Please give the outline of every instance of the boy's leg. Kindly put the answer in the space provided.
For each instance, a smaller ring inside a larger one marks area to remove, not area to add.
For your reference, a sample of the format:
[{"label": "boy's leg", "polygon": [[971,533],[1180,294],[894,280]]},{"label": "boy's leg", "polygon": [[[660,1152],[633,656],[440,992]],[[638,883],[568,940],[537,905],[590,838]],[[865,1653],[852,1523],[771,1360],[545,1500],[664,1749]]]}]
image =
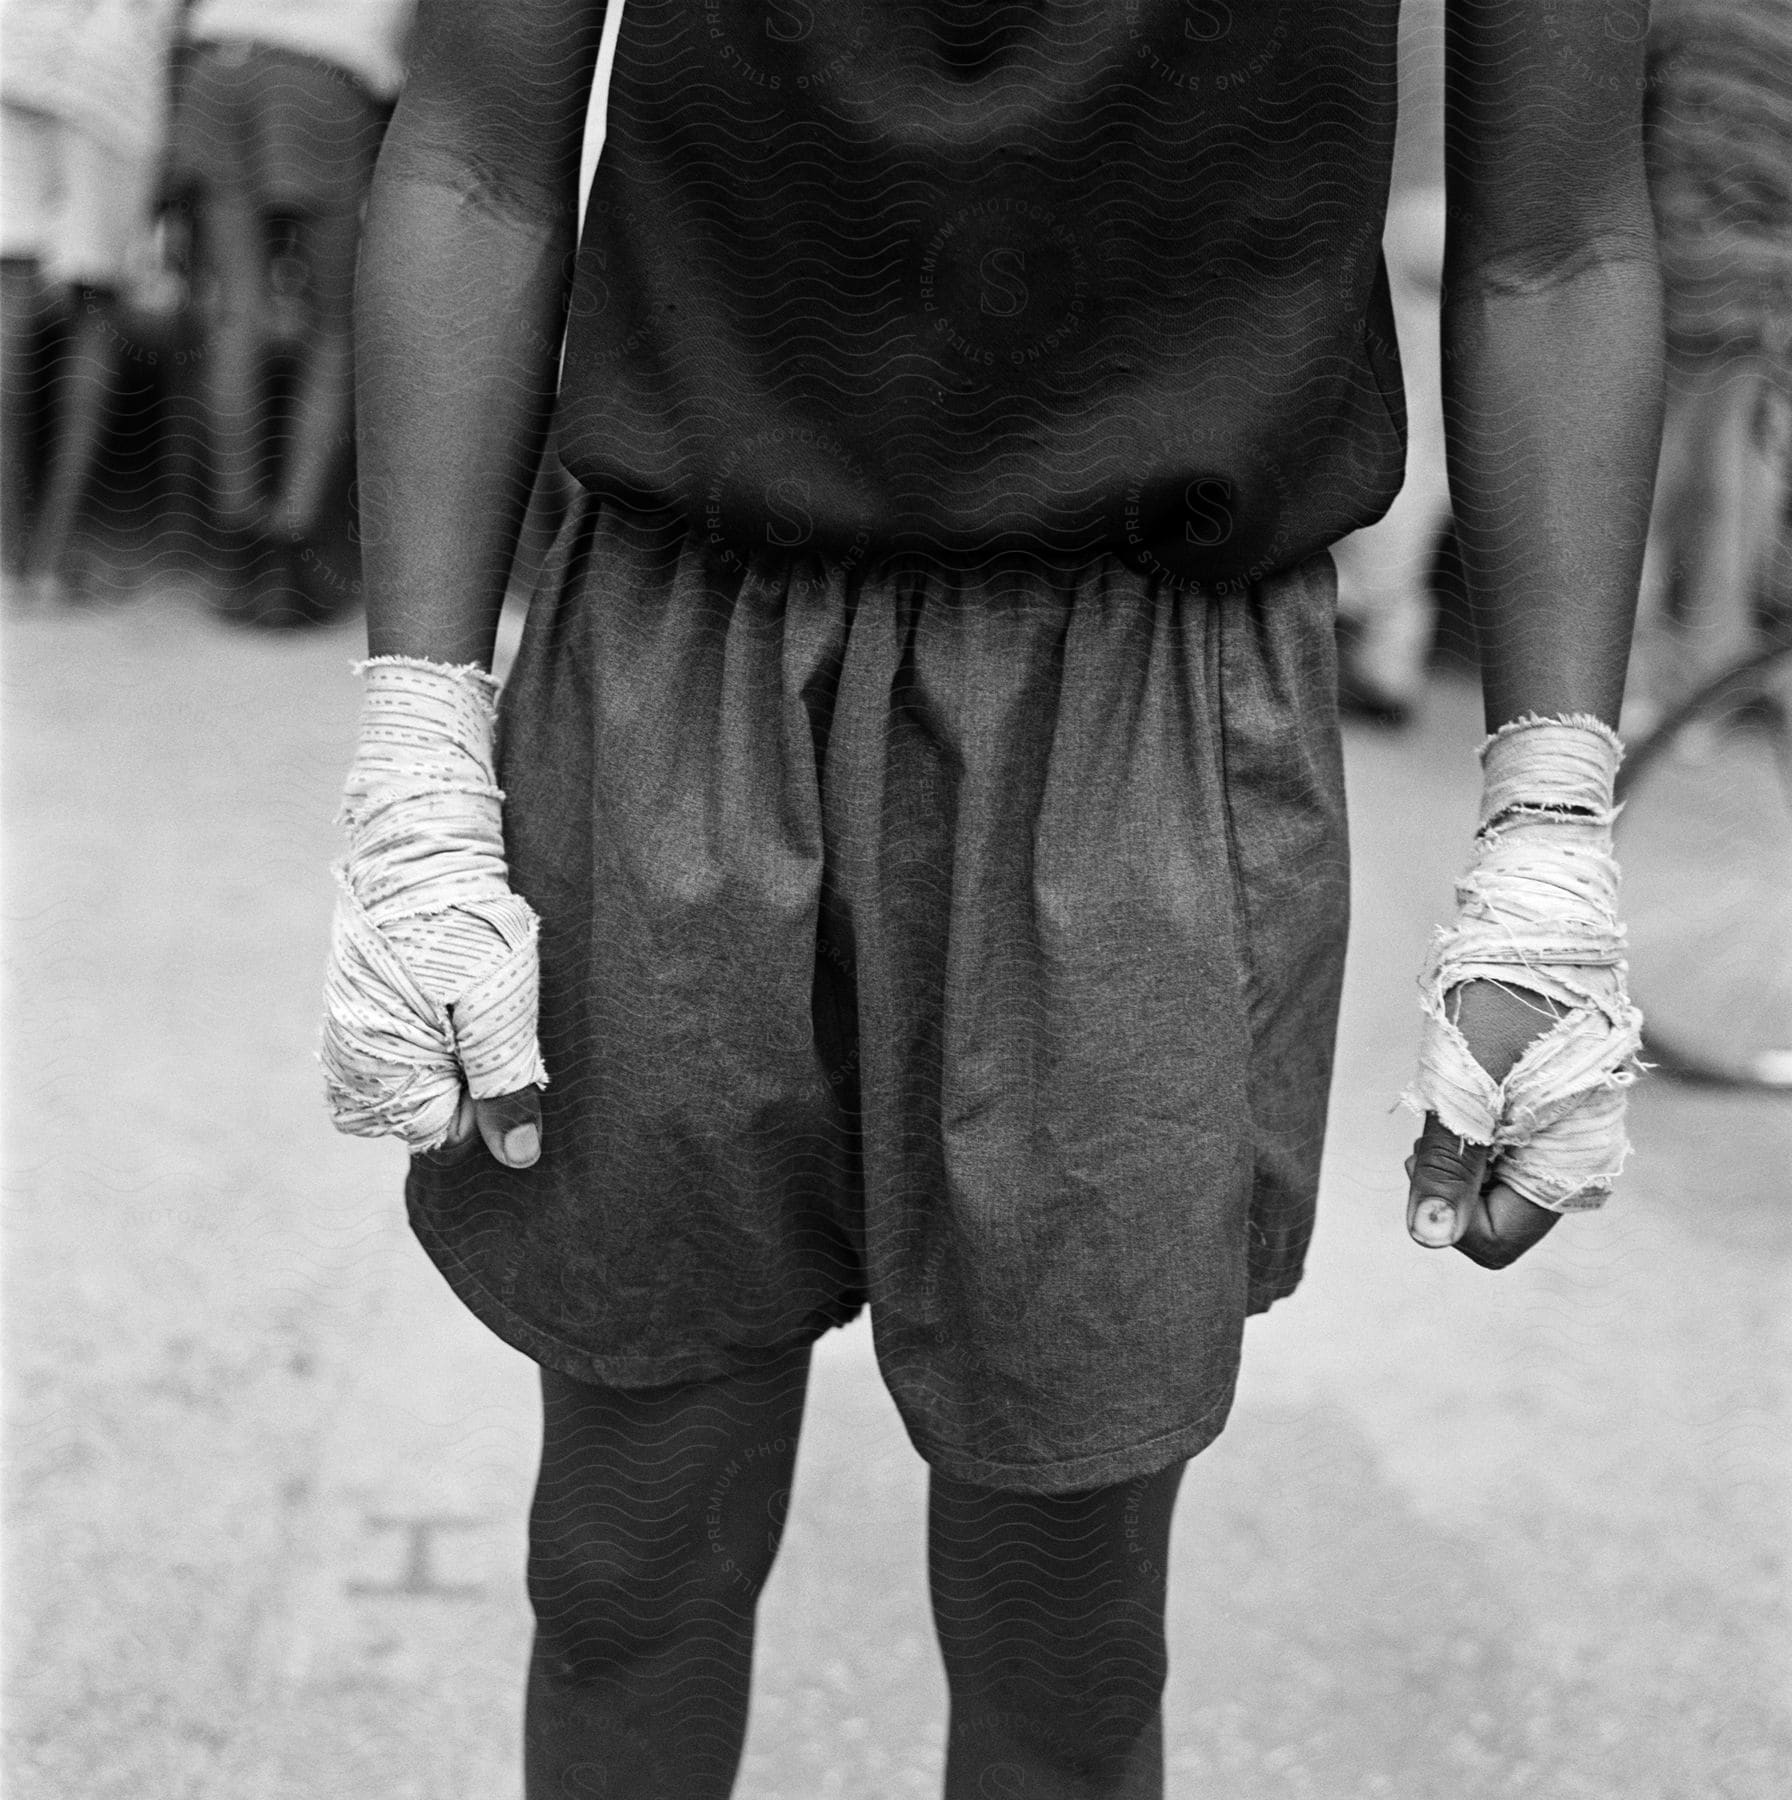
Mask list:
[{"label": "boy's leg", "polygon": [[1030,1800],[1159,1800],[1163,1790],[1161,1695],[1167,1669],[1164,1617],[1169,1526],[1185,1463],[1109,1488],[1048,1497],[1000,1491],[932,1477],[928,1542],[933,1610],[952,1698],[944,1800],[982,1800],[995,1794]]},{"label": "boy's leg", "polygon": [[674,1387],[627,1391],[589,1386],[543,1369],[544,1436],[541,1471],[531,1516],[528,1587],[537,1622],[525,1708],[525,1789],[528,1800],[577,1800],[624,1793],[634,1800],[722,1800],[731,1791],[745,1735],[756,1603],[779,1546],[804,1403],[811,1346],[802,1344],[748,1374]]}]

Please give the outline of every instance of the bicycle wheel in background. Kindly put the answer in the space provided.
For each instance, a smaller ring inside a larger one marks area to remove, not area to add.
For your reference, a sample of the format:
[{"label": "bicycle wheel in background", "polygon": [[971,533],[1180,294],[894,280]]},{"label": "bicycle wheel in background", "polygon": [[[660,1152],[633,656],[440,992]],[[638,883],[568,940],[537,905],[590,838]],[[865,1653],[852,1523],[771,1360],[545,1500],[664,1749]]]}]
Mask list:
[{"label": "bicycle wheel in background", "polygon": [[1623,807],[1616,829],[1633,996],[1645,1015],[1645,1059],[1681,1078],[1792,1092],[1792,649],[1792,644],[1761,653],[1707,684],[1629,753],[1617,784]]}]

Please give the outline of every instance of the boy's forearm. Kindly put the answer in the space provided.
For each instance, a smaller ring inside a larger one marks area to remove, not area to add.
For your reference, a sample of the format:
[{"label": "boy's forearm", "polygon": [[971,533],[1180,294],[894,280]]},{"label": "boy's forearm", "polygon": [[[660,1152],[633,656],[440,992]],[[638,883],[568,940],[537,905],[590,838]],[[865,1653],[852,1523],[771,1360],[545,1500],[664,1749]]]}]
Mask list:
[{"label": "boy's forearm", "polygon": [[606,9],[603,0],[419,0],[406,84],[388,131],[371,191],[356,298],[358,437],[370,651],[488,664],[509,570],[552,409],[576,236],[580,148]]},{"label": "boy's forearm", "polygon": [[358,447],[369,652],[489,664],[509,569],[541,451],[554,395],[574,233],[570,214],[560,219],[491,203],[448,161],[422,166],[401,156],[384,158],[370,202],[356,296]]},{"label": "boy's forearm", "polygon": [[1452,500],[1481,647],[1490,727],[1525,713],[1591,712],[1614,724],[1621,695],[1658,453],[1661,405],[1661,330],[1659,276],[1641,133],[1649,0],[1614,0],[1563,6],[1520,0],[1444,0],[1447,222],[1442,333],[1444,408]]},{"label": "boy's forearm", "polygon": [[1622,693],[1660,441],[1662,363],[1659,276],[1652,255],[1638,253],[1633,232],[1622,255],[1585,257],[1555,277],[1504,282],[1483,278],[1447,295],[1443,314],[1444,402],[1453,507],[1480,644],[1488,728],[1525,713],[1590,712],[1615,724]]}]

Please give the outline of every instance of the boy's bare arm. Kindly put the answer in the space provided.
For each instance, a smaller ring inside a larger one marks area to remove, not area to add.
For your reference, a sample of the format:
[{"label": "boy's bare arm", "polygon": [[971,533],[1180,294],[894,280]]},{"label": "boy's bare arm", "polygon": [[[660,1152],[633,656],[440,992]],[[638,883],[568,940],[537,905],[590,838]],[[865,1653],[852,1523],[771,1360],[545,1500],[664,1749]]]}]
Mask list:
[{"label": "boy's bare arm", "polygon": [[[1640,133],[1648,0],[1448,0],[1446,100],[1447,226],[1442,333],[1445,422],[1452,499],[1481,647],[1487,727],[1522,716],[1586,713],[1617,723],[1659,448],[1662,368],[1661,293]],[[1457,1246],[1491,1267],[1510,1261],[1546,1233],[1558,1216],[1497,1187],[1480,1203],[1485,1153],[1461,1146],[1431,1118],[1417,1146],[1409,1219],[1423,1198],[1447,1198],[1466,1225]],[[1549,1016],[1491,983],[1465,988],[1458,1023],[1477,1058],[1498,1080]]]},{"label": "boy's bare arm", "polygon": [[1481,644],[1488,728],[1525,713],[1590,712],[1617,723],[1659,445],[1662,369],[1660,288],[1640,129],[1648,0],[1448,0],[1446,99],[1447,227],[1442,324],[1445,425],[1453,505]]},{"label": "boy's bare arm", "polygon": [[385,140],[370,196],[356,295],[358,450],[369,651],[489,665],[499,608],[553,401],[576,236],[577,182],[584,124],[607,0],[421,0],[412,42],[410,74]]},{"label": "boy's bare arm", "polygon": [[[550,417],[574,259],[579,158],[607,0],[421,0],[410,46],[410,69],[373,181],[356,290],[358,453],[369,653],[488,668],[509,568]],[[463,1062],[459,1105],[442,1155],[458,1158],[481,1137],[493,1156],[516,1167],[534,1163],[540,1151],[539,1089],[534,1085],[473,1101]],[[463,928],[452,972],[464,998],[491,946],[466,943]],[[489,724],[454,744],[478,776],[491,754]],[[466,835],[477,836],[487,801],[468,789]],[[455,1057],[472,1038],[473,1023],[456,1014]],[[332,981],[345,982],[346,952],[332,951]],[[343,1065],[344,1093],[355,1102],[357,1069]],[[533,976],[520,981],[533,1025]]]}]

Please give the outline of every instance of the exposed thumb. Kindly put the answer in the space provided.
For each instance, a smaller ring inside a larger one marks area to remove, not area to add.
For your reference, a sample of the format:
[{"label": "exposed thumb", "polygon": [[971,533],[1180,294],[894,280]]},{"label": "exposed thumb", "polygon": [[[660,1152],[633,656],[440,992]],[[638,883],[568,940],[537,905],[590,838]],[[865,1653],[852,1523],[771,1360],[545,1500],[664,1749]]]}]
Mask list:
[{"label": "exposed thumb", "polygon": [[533,1165],[539,1159],[541,1144],[540,1088],[532,1084],[515,1092],[474,1101],[480,1133],[494,1158],[507,1166],[519,1168]]},{"label": "exposed thumb", "polygon": [[1467,1228],[1483,1187],[1490,1147],[1460,1139],[1439,1121],[1435,1114],[1428,1114],[1409,1165],[1408,1231],[1415,1241],[1429,1249],[1454,1246]]}]

